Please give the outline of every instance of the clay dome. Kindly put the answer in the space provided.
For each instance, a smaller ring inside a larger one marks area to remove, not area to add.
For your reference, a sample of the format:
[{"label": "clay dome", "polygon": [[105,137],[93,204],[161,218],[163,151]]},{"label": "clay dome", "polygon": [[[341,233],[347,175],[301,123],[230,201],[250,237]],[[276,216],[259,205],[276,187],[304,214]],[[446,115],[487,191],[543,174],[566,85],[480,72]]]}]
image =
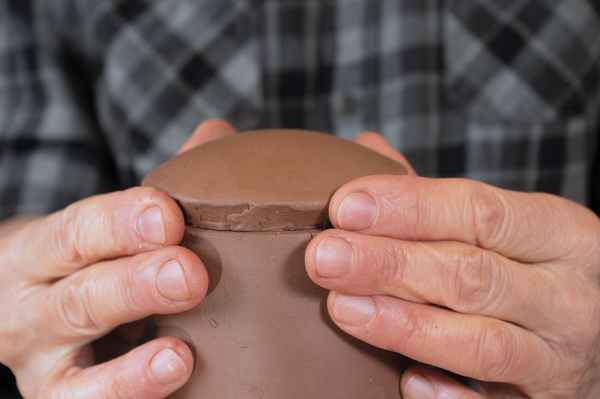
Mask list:
[{"label": "clay dome", "polygon": [[300,130],[286,130],[279,129],[247,132],[212,141],[190,150],[168,161],[151,172],[143,181],[143,185],[158,188],[174,198],[182,207],[188,224],[197,228],[228,231],[289,231],[324,227],[329,223],[328,204],[335,191],[347,182],[369,175],[384,174],[406,175],[404,166],[375,152],[350,141],[326,134]]}]

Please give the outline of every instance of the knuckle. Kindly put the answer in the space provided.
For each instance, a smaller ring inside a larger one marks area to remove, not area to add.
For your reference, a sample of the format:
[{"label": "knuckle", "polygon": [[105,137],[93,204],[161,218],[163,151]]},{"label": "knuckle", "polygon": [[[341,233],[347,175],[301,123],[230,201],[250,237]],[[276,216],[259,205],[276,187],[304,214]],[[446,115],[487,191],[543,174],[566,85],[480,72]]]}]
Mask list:
[{"label": "knuckle", "polygon": [[124,394],[124,387],[131,386],[131,382],[127,381],[122,375],[116,373],[107,376],[102,379],[102,383],[99,388],[94,397],[101,399],[121,399],[129,396]]},{"label": "knuckle", "polygon": [[574,249],[573,254],[581,259],[597,274],[599,269],[598,266],[598,260],[600,257],[600,219],[588,209],[584,208],[579,208],[580,215],[578,214],[572,218],[573,228],[569,229],[569,235],[572,243],[577,244],[570,247]]},{"label": "knuckle", "polygon": [[58,301],[55,307],[59,314],[59,318],[64,326],[73,333],[80,336],[96,335],[102,331],[101,327],[95,315],[90,290],[86,281],[78,281],[76,282],[70,281],[62,286],[57,297]]},{"label": "knuckle", "polygon": [[409,307],[400,314],[394,315],[393,325],[398,325],[403,326],[395,336],[393,347],[389,349],[402,353],[408,348],[420,346],[429,337],[435,335],[433,331],[440,328],[430,314],[421,312],[415,307]]},{"label": "knuckle", "polygon": [[404,278],[402,271],[404,268],[398,266],[405,263],[407,255],[404,248],[399,248],[391,242],[385,239],[381,244],[376,246],[376,250],[374,258],[376,263],[374,268],[376,271],[376,279],[380,287],[397,287]]},{"label": "knuckle", "polygon": [[491,326],[476,338],[476,345],[473,347],[476,352],[474,365],[477,369],[473,370],[473,375],[481,375],[481,379],[487,381],[501,381],[506,379],[511,368],[512,363],[511,359],[515,359],[516,354],[514,348],[512,331],[503,323],[497,323]]},{"label": "knuckle", "polygon": [[61,259],[58,260],[62,263],[75,264],[79,265],[85,264],[85,257],[79,247],[79,233],[83,227],[79,211],[80,207],[78,202],[69,206],[59,214],[59,219],[55,226],[52,236],[54,245]]},{"label": "knuckle", "polygon": [[122,233],[129,230],[121,227],[125,224],[131,220],[119,210],[128,208],[122,206],[123,194],[118,192],[98,196],[74,203],[56,214],[56,218],[51,225],[50,237],[56,264],[62,265],[69,270],[87,265],[99,260],[107,253],[110,258],[115,254],[129,254],[130,241],[127,236]]},{"label": "knuckle", "polygon": [[469,313],[481,313],[490,307],[493,301],[494,295],[494,283],[497,279],[494,265],[491,256],[487,253],[476,248],[469,248],[467,247],[458,252],[453,259],[454,267],[448,270],[454,270],[454,275],[449,277],[448,281],[452,281],[454,285],[453,290],[456,296],[455,301],[456,305],[463,311]]},{"label": "knuckle", "polygon": [[388,208],[385,213],[392,215],[392,220],[402,220],[402,230],[404,230],[413,236],[418,236],[423,228],[423,224],[431,213],[430,205],[427,200],[418,195],[407,196],[405,192],[397,189],[395,190],[391,189],[384,196],[385,201],[383,202]]},{"label": "knuckle", "polygon": [[507,230],[511,223],[511,215],[510,208],[504,194],[500,189],[482,184],[477,184],[462,182],[468,185],[467,191],[470,201],[465,201],[465,204],[471,204],[472,208],[474,228],[476,236],[477,245],[486,249],[494,249],[504,242],[507,235]]},{"label": "knuckle", "polygon": [[128,310],[132,314],[138,314],[140,309],[144,309],[144,304],[148,303],[148,297],[143,295],[140,289],[148,279],[144,272],[144,268],[130,266],[125,268],[123,278],[119,279],[118,294],[117,296],[122,303],[124,308]]}]

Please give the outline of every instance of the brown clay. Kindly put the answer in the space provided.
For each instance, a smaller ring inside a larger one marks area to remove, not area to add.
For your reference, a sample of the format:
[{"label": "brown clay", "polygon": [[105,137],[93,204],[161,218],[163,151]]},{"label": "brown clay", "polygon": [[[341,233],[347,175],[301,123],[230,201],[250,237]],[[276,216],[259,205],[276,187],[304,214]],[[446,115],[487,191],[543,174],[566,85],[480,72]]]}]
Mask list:
[{"label": "brown clay", "polygon": [[400,164],[355,143],[326,134],[293,130],[265,130],[239,134],[210,142],[195,148],[172,159],[150,173],[142,184],[160,189],[178,200],[192,226],[215,230],[248,231],[270,231],[293,230],[322,227],[328,220],[328,203],[335,191],[344,184],[360,177],[377,174],[406,174],[406,169]]},{"label": "brown clay", "polygon": [[[327,224],[328,201],[338,187],[356,178],[377,173],[406,174],[404,167],[356,144],[334,137],[311,132],[293,131],[261,131],[241,134],[209,143],[181,155],[159,167],[144,180],[144,184],[161,189],[177,200],[188,215],[188,225],[182,245],[197,253],[208,270],[210,282],[207,298],[196,308],[180,314],[155,316],[156,335],[179,337],[192,348],[196,359],[194,372],[187,384],[169,398],[180,399],[199,398],[208,399],[254,398],[269,399],[399,399],[399,375],[409,361],[397,354],[372,347],[345,334],[334,325],[326,311],[327,291],[310,281],[304,266],[304,252],[309,241],[321,231],[309,227]],[[285,230],[271,233],[264,230]]]},{"label": "brown clay", "polygon": [[345,334],[333,324],[325,308],[328,291],[317,286],[309,279],[304,267],[304,251],[308,242],[319,230],[273,233],[253,233],[221,232],[188,228],[185,245],[199,255],[209,271],[211,280],[210,293],[200,305],[184,314],[156,316],[157,336],[174,336],[181,339],[193,348],[196,357],[195,368],[190,381],[169,398],[173,399],[194,398],[219,399],[242,398],[284,399],[399,399],[399,373],[406,360],[397,354],[375,348]]}]

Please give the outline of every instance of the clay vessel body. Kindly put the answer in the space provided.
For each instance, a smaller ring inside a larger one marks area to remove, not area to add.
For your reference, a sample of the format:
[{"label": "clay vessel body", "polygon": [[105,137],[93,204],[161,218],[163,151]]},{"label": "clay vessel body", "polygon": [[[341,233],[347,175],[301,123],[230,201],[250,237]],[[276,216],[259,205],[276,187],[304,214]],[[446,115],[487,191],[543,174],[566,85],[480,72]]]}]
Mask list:
[{"label": "clay vessel body", "polygon": [[208,269],[211,283],[207,297],[199,306],[185,313],[155,316],[156,336],[174,336],[186,342],[195,353],[196,360],[193,374],[188,383],[169,398],[228,399],[234,398],[289,399],[399,399],[399,373],[406,360],[397,354],[372,347],[343,333],[332,322],[326,311],[326,299],[328,292],[310,281],[304,267],[304,252],[308,242],[319,230],[270,233],[219,232],[188,227],[183,244],[197,253]]}]

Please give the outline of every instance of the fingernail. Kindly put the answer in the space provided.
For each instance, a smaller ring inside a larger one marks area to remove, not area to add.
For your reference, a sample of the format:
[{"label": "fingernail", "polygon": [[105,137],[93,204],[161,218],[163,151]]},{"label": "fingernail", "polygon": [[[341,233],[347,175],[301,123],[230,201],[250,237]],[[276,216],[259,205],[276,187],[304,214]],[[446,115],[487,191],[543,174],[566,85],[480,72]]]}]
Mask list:
[{"label": "fingernail", "polygon": [[146,242],[157,245],[163,245],[166,241],[166,234],[163,215],[159,207],[151,207],[142,212],[137,221],[137,230],[138,232]]},{"label": "fingernail", "polygon": [[181,358],[171,349],[164,349],[156,354],[151,361],[150,365],[150,369],[152,376],[156,382],[162,385],[168,385],[178,381],[184,377],[187,373],[187,367]]},{"label": "fingernail", "polygon": [[374,224],[377,213],[377,206],[375,201],[370,195],[362,193],[352,193],[345,198],[339,206],[337,218],[338,223],[342,229],[353,231],[358,231],[367,229]]},{"label": "fingernail", "polygon": [[403,394],[405,398],[410,399],[434,399],[434,388],[430,381],[421,375],[415,374],[409,380],[406,384]]},{"label": "fingernail", "polygon": [[317,247],[316,252],[316,262],[317,274],[322,278],[340,278],[348,274],[351,270],[354,260],[354,251],[352,246],[346,240],[334,237],[327,237],[321,241]]},{"label": "fingernail", "polygon": [[341,323],[356,326],[365,326],[372,320],[375,314],[375,303],[371,297],[353,296],[349,296],[339,295],[336,300],[333,307],[333,313],[336,320]]},{"label": "fingernail", "polygon": [[173,260],[166,263],[161,267],[157,275],[156,284],[158,290],[164,298],[170,301],[185,301],[190,299],[189,289],[183,269],[179,262]]}]

